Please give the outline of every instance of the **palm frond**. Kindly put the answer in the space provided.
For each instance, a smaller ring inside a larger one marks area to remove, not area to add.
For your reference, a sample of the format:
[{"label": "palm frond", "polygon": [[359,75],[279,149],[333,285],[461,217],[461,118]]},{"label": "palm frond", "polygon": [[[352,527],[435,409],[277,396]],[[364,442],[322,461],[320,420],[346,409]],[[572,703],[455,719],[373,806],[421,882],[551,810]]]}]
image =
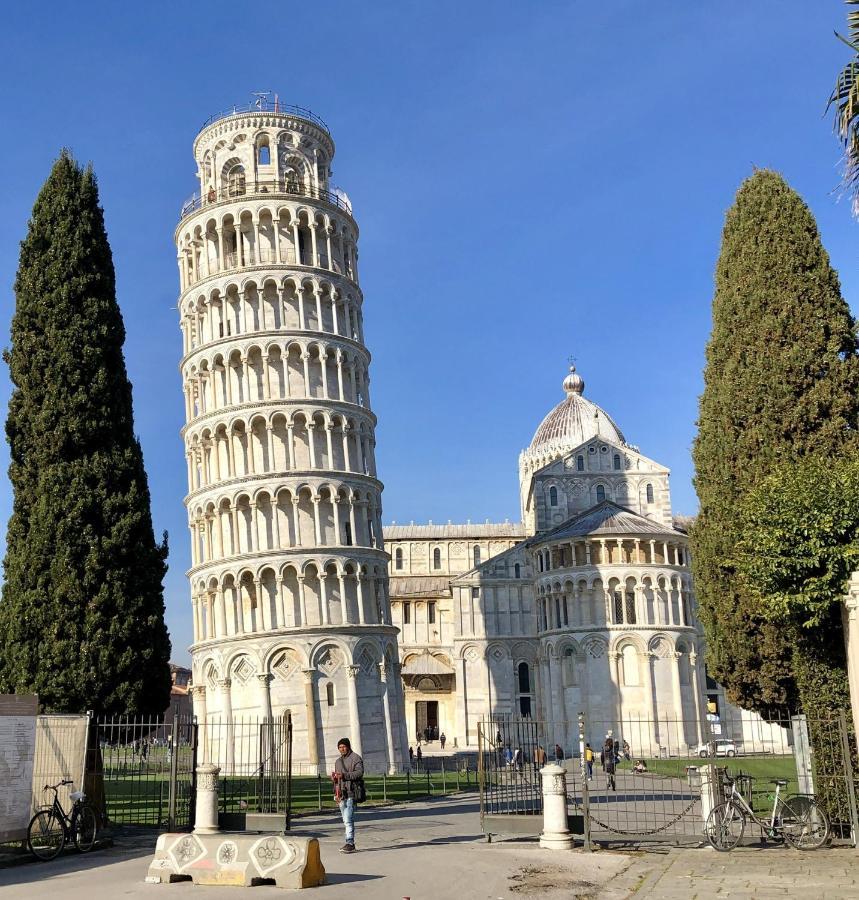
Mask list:
[{"label": "palm frond", "polygon": [[[859,12],[852,11],[847,14],[848,24],[851,44],[859,43]],[[853,7],[859,7],[859,0],[845,0],[846,5]]]}]

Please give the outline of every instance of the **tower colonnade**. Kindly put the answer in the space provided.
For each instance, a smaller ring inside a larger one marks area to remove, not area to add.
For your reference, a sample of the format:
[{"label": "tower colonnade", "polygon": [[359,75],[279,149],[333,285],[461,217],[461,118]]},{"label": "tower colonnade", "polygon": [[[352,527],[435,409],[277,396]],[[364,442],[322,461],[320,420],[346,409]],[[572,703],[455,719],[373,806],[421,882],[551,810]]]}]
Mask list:
[{"label": "tower colonnade", "polygon": [[288,325],[291,332],[321,332],[327,336],[338,336],[363,347],[362,296],[356,282],[343,278],[322,279],[307,275],[301,277],[282,274],[289,268],[282,265],[277,271],[269,267],[246,274],[245,280],[218,278],[200,288],[185,292],[180,326],[183,334],[183,351],[187,356],[196,348],[226,338],[270,331],[279,332],[283,325]]},{"label": "tower colonnade", "polygon": [[180,321],[183,338],[182,374],[186,417],[183,433],[188,471],[187,507],[192,550],[190,578],[194,629],[192,653],[197,715],[219,720],[243,715],[276,717],[290,711],[296,735],[296,761],[312,770],[330,764],[337,737],[348,732],[371,771],[398,769],[405,761],[404,713],[382,535],[382,485],[375,472],[375,418],[369,404],[369,353],[364,345],[361,292],[357,282],[357,229],[347,197],[328,186],[334,141],[315,117],[278,110],[235,113],[207,124],[194,143],[201,194],[184,207],[176,238],[180,267]]}]

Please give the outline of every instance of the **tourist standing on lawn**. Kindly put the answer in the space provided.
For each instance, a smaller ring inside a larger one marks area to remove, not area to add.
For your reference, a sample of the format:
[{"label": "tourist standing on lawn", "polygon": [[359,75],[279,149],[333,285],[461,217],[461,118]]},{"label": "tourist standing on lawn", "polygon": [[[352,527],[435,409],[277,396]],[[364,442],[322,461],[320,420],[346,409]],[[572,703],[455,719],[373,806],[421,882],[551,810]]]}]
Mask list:
[{"label": "tourist standing on lawn", "polygon": [[365,799],[364,777],[364,767],[362,758],[352,750],[350,740],[344,737],[339,740],[338,745],[339,756],[335,763],[335,767],[332,776],[335,799],[338,803],[345,828],[345,843],[340,852],[347,853],[355,853],[354,828],[355,805]]},{"label": "tourist standing on lawn", "polygon": [[609,734],[606,738],[603,750],[603,765],[607,780],[607,788],[613,791],[617,790],[615,778],[616,768],[616,761],[614,742]]}]

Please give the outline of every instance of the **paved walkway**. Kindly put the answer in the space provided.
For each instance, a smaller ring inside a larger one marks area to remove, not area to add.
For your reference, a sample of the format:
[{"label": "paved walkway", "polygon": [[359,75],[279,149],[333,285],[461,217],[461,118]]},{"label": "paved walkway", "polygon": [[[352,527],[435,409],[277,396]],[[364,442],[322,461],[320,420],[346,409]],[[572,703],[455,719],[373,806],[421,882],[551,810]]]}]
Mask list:
[{"label": "paved walkway", "polygon": [[[847,848],[805,853],[778,848],[740,848],[727,855],[708,849],[652,849],[645,851],[554,852],[540,849],[534,840],[486,843],[481,833],[476,797],[465,795],[400,806],[362,810],[357,821],[357,853],[348,857],[337,852],[344,838],[337,815],[326,813],[296,820],[296,832],[319,838],[329,883],[306,895],[312,898],[444,900],[516,898],[624,900],[641,897],[692,900],[731,897],[741,898],[806,897],[810,900],[859,897],[859,852]],[[113,900],[119,898],[158,900],[220,900],[282,898],[284,893],[273,887],[242,888],[144,884],[144,879],[156,838],[152,832],[124,833],[115,847],[83,856],[72,853],[50,863],[32,863],[0,869],[0,900],[61,897],[65,900]]]},{"label": "paved walkway", "polygon": [[859,851],[849,848],[824,849],[808,852],[765,846],[739,848],[729,853],[720,853],[711,849],[675,849],[667,852],[660,861],[653,853],[640,855],[615,884],[616,889],[621,881],[635,891],[635,898],[645,897],[690,900],[730,897],[737,898],[805,897],[811,900],[859,897]]},{"label": "paved walkway", "polygon": [[[308,893],[307,897],[335,900],[345,897],[402,900],[459,900],[463,897],[490,900],[512,897],[558,900],[579,896],[590,896],[630,865],[630,858],[617,854],[558,853],[541,849],[533,842],[487,844],[480,830],[477,800],[473,794],[392,807],[360,810],[356,823],[358,853],[350,856],[338,853],[343,841],[342,824],[334,813],[296,819],[296,833],[318,837],[329,884]],[[83,856],[72,853],[50,863],[35,863],[0,869],[0,899],[25,900],[55,896],[64,900],[113,900],[117,898],[147,898],[151,900],[206,900],[262,900],[285,896],[281,890],[266,886],[252,888],[202,887],[185,883],[152,886],[143,882],[154,848],[155,834],[126,835],[113,848]]]}]

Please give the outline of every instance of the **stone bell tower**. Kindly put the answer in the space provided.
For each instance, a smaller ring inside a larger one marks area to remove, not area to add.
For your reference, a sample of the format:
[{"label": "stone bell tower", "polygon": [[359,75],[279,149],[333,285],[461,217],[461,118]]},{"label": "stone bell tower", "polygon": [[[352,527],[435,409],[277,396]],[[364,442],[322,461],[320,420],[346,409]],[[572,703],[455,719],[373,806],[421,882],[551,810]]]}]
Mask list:
[{"label": "stone bell tower", "polygon": [[193,671],[195,711],[199,719],[231,723],[243,717],[278,717],[290,711],[295,729],[295,761],[306,771],[331,769],[338,738],[348,734],[370,771],[395,770],[403,766],[406,738],[395,629],[391,624],[387,569],[382,540],[380,483],[375,467],[375,418],[369,402],[369,353],[365,346],[357,262],[358,229],[348,197],[329,183],[335,144],[325,123],[309,111],[264,99],[214,116],[202,127],[192,146],[201,190],[185,203],[175,235],[180,277],[179,311],[183,341],[182,374],[186,411],[184,436],[189,486],[186,501],[192,545],[190,580],[194,620]]}]

